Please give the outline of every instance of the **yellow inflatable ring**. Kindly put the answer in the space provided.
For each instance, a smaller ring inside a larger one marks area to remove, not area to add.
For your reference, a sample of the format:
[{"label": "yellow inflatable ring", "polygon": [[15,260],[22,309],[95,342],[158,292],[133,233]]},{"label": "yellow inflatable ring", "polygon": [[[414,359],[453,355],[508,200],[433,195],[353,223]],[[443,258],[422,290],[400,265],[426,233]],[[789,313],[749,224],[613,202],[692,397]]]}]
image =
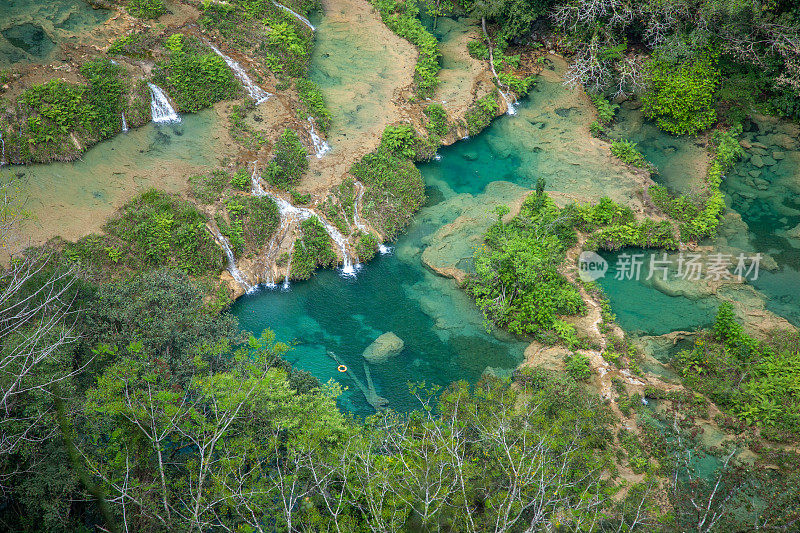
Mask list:
[{"label": "yellow inflatable ring", "polygon": [[338,368],[337,368],[339,372],[346,372],[347,370],[347,369],[346,365],[342,365],[344,364],[340,365],[339,364]]}]

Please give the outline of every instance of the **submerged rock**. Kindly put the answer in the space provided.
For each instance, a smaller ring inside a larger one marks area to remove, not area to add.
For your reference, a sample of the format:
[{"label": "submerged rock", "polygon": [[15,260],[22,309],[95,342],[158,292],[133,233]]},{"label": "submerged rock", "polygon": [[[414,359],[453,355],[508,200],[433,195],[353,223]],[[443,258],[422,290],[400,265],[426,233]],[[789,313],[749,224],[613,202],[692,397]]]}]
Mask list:
[{"label": "submerged rock", "polygon": [[378,364],[386,362],[391,357],[398,355],[402,350],[405,342],[392,332],[388,332],[381,335],[371,344],[365,349],[362,355],[369,363]]}]

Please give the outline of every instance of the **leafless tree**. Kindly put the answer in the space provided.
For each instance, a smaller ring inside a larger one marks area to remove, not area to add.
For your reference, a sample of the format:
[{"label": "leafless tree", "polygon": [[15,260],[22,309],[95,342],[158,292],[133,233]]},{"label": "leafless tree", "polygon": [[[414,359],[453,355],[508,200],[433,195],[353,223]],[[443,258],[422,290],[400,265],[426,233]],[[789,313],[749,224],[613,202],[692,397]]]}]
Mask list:
[{"label": "leafless tree", "polygon": [[[7,266],[0,266],[0,457],[14,453],[26,442],[41,442],[57,432],[55,425],[44,423],[53,412],[52,402],[31,400],[31,395],[49,397],[55,386],[67,381],[83,370],[85,365],[75,369],[63,351],[78,337],[74,325],[76,314],[73,304],[73,272],[58,265],[54,254],[46,250],[29,250],[18,254],[18,241],[16,237],[21,215],[14,190],[6,185],[0,187],[0,246],[7,254]],[[0,487],[17,470],[11,469],[0,474]]]}]

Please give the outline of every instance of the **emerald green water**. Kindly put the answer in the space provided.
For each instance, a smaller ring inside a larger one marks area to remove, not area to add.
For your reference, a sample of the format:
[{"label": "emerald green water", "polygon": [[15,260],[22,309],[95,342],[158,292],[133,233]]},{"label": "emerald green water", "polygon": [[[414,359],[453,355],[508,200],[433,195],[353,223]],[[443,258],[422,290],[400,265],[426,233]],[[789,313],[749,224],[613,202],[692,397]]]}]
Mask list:
[{"label": "emerald green water", "polygon": [[43,62],[53,59],[59,42],[87,42],[94,37],[88,34],[110,17],[111,11],[100,9],[94,9],[83,0],[52,0],[45,2],[38,0],[3,0],[0,4],[0,68],[23,62]]},{"label": "emerald green water", "polygon": [[[340,401],[345,408],[361,415],[373,412],[348,375],[337,372],[337,363],[325,354],[331,350],[365,382],[363,351],[376,337],[390,331],[405,341],[403,352],[385,363],[369,366],[377,392],[388,399],[392,408],[403,410],[417,406],[408,391],[408,383],[420,381],[442,385],[461,379],[476,381],[488,367],[508,371],[520,364],[527,341],[496,331],[487,332],[480,312],[454,281],[434,274],[423,264],[423,252],[433,263],[467,268],[474,246],[492,219],[492,206],[519,198],[540,176],[547,178],[548,188],[569,192],[578,188],[590,199],[607,194],[624,196],[625,174],[599,147],[586,145],[578,128],[587,128],[591,113],[576,92],[567,90],[555,79],[543,79],[515,117],[503,116],[481,135],[440,150],[441,160],[420,165],[430,199],[404,235],[395,244],[394,254],[380,257],[364,266],[355,279],[342,279],[333,271],[320,272],[307,282],[295,283],[288,292],[266,290],[239,298],[231,310],[245,330],[256,333],[271,327],[279,340],[296,343],[286,358],[297,367],[311,372],[323,382],[333,378],[349,388]],[[439,234],[442,227],[455,221],[464,223],[445,235]]]},{"label": "emerald green water", "polygon": [[[659,289],[656,283],[659,272],[651,280],[647,280],[648,270],[649,251],[640,249],[627,249],[619,252],[601,254],[608,262],[609,268],[605,276],[598,281],[604,292],[608,297],[619,324],[626,332],[638,335],[660,335],[679,330],[688,331],[711,325],[719,303],[716,298],[710,297],[691,299],[682,295],[671,295]],[[624,279],[618,267],[618,260],[621,253],[632,254],[644,254],[645,263],[642,267],[640,279]]]},{"label": "emerald green water", "polygon": [[766,296],[767,308],[800,327],[800,199],[800,127],[763,116],[750,123],[743,137],[748,146],[745,155],[723,182],[722,189],[726,193],[728,206],[740,214],[748,230],[743,233],[739,227],[722,229],[722,233],[728,233],[728,244],[747,253],[761,253],[772,257],[777,268],[772,271],[762,269],[758,279],[751,284]]}]

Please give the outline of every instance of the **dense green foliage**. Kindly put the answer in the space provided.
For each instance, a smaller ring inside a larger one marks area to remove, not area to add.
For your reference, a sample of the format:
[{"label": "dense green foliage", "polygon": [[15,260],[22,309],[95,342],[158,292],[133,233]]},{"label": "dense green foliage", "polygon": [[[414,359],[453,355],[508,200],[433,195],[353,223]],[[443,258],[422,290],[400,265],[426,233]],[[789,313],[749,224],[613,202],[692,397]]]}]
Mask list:
[{"label": "dense green foliage", "polygon": [[479,18],[483,17],[498,24],[500,28],[498,35],[498,41],[503,44],[518,38],[522,38],[530,34],[531,27],[538,19],[546,17],[546,8],[555,3],[550,0],[494,0],[490,1],[468,0],[461,0],[457,3]]},{"label": "dense green foliage", "polygon": [[219,101],[235,97],[240,91],[240,86],[233,73],[222,58],[206,47],[194,37],[187,37],[177,32],[166,39],[165,46],[169,52],[169,58],[159,64],[162,72],[156,74],[155,78],[166,90],[174,102],[178,112],[195,112]]},{"label": "dense green foliage", "polygon": [[126,91],[126,81],[122,78],[124,71],[121,67],[112,63],[108,60],[96,60],[84,64],[81,68],[81,72],[89,82],[89,90],[84,94],[85,106],[82,111],[81,121],[85,124],[89,123],[94,135],[101,139],[105,139],[119,132],[121,128],[121,115],[123,111],[123,97]]},{"label": "dense green foliage", "polygon": [[293,248],[290,276],[292,280],[302,280],[309,279],[317,267],[332,267],[336,265],[337,259],[332,247],[332,241],[322,223],[314,216],[300,223],[301,237],[295,241]]},{"label": "dense green foliage", "polygon": [[360,236],[356,242],[355,248],[357,256],[360,261],[367,262],[373,259],[376,255],[379,243],[376,237],[370,233],[365,233]]},{"label": "dense green foliage", "polygon": [[126,269],[135,272],[166,266],[177,268],[193,275],[200,275],[219,272],[224,264],[221,250],[217,246],[206,228],[206,217],[188,202],[154,189],[144,193],[121,208],[119,214],[104,226],[105,235],[90,235],[74,243],[66,243],[63,256],[69,261],[85,269],[93,279],[104,280],[117,276]]},{"label": "dense green foliage", "polygon": [[308,114],[313,117],[320,130],[324,132],[328,130],[331,124],[331,115],[326,106],[323,95],[318,86],[313,81],[303,78],[299,78],[295,80],[295,85],[298,95],[305,106]]},{"label": "dense green foliage", "polygon": [[716,56],[710,53],[705,53],[691,59],[678,62],[657,56],[650,60],[647,66],[648,88],[642,97],[643,111],[646,117],[654,119],[660,128],[675,135],[686,134],[694,134],[709,128],[716,121],[716,115],[713,96],[719,84],[720,73],[716,65]]},{"label": "dense green foliage", "polygon": [[518,215],[507,223],[500,218],[508,209],[500,210],[498,221],[485,233],[486,244],[475,252],[475,275],[469,278],[466,288],[488,320],[515,333],[526,334],[551,341],[563,332],[567,336],[573,328],[558,317],[584,313],[585,306],[577,289],[557,269],[564,259],[567,248],[576,242],[576,235],[568,220],[559,216],[561,211],[548,196],[535,194],[526,199]]},{"label": "dense green foliage", "polygon": [[712,332],[700,334],[692,349],[683,351],[675,358],[675,364],[680,370],[687,385],[709,396],[717,406],[746,424],[761,426],[763,434],[779,440],[800,436],[800,390],[797,385],[800,380],[800,337],[794,332],[777,331],[772,333],[767,342],[760,342],[744,332],[743,327],[737,322],[732,306],[726,303],[720,306]]},{"label": "dense green foliage", "polygon": [[[53,364],[40,369],[41,390],[29,379],[23,401],[10,404],[17,416],[23,406],[39,418],[20,445],[0,455],[5,486],[0,521],[11,530],[74,531],[101,529],[112,531],[196,531],[200,529],[346,531],[432,529],[483,531],[496,525],[511,529],[518,525],[581,524],[592,520],[597,506],[603,507],[608,523],[626,523],[603,473],[614,467],[607,449],[612,440],[608,413],[597,398],[569,378],[540,371],[520,372],[516,385],[489,377],[473,387],[460,381],[438,396],[418,388],[423,410],[408,414],[385,412],[362,423],[340,413],[334,402],[341,389],[333,383],[322,386],[306,373],[295,371],[281,359],[288,349],[269,333],[243,340],[233,317],[209,312],[197,287],[185,276],[163,269],[129,280],[76,292],[85,309],[76,325],[85,341],[63,346]],[[2,337],[0,353],[6,354],[15,346],[12,338]],[[83,374],[63,374],[88,361]]]},{"label": "dense green foliage", "polygon": [[436,37],[426,30],[418,18],[419,12],[419,6],[417,0],[373,0],[372,3],[381,15],[383,22],[396,34],[412,43],[418,49],[419,55],[415,69],[415,75],[416,95],[421,98],[432,97],[439,82],[438,77],[440,54]]},{"label": "dense green foliage", "polygon": [[[264,0],[232,0],[228,3],[207,1],[202,3],[202,15],[198,23],[203,29],[217,29],[229,44],[253,58],[260,59],[278,77],[306,77],[313,43],[313,34],[309,28],[272,2]],[[310,11],[319,7],[319,3],[315,1],[302,1],[297,3],[292,3],[289,7],[302,14],[306,14]]]},{"label": "dense green foliage", "polygon": [[394,238],[408,223],[411,217],[423,204],[425,197],[425,188],[420,171],[409,157],[414,156],[414,131],[409,125],[394,126],[387,127],[383,135],[381,144],[375,152],[368,154],[354,164],[350,171],[366,188],[363,198],[362,210],[364,217],[388,239]]},{"label": "dense green foliage", "polygon": [[603,94],[591,94],[590,97],[597,110],[599,120],[602,125],[610,125],[614,120],[616,112],[619,110],[619,104],[611,103]]},{"label": "dense green foliage", "polygon": [[289,188],[298,183],[302,175],[308,168],[307,152],[299,137],[293,130],[285,128],[273,148],[273,158],[265,169],[263,176],[267,181],[281,188]]}]

